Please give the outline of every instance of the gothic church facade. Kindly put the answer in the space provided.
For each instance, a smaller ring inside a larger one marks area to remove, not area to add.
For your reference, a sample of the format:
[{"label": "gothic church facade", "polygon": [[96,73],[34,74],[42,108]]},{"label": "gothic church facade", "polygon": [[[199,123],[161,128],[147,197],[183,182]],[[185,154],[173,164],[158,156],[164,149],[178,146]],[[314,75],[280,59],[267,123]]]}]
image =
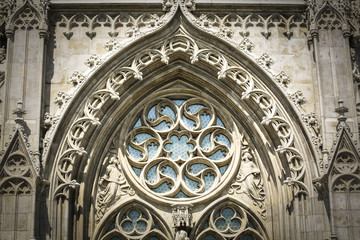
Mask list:
[{"label": "gothic church facade", "polygon": [[357,239],[360,234],[360,159],[359,151],[360,77],[360,0],[259,0],[255,1],[237,0],[88,0],[7,0],[0,3],[0,239],[101,239],[105,240],[134,239],[152,240],[183,239],[199,240],[316,239]]}]

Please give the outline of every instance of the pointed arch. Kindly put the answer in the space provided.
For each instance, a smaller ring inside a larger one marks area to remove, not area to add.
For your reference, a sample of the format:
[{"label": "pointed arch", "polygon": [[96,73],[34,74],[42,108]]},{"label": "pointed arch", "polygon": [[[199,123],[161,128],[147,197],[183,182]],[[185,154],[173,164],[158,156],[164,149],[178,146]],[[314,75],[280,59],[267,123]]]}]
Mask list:
[{"label": "pointed arch", "polygon": [[[316,174],[318,169],[312,168],[315,158],[305,129],[298,117],[295,108],[281,88],[275,84],[274,78],[259,65],[244,53],[223,41],[203,33],[198,37],[194,34],[197,30],[185,21],[173,20],[166,31],[148,36],[148,41],[136,42],[127,48],[120,50],[93,72],[87,81],[74,92],[74,97],[67,109],[61,109],[63,116],[57,128],[57,132],[65,129],[65,133],[54,139],[50,147],[45,171],[47,178],[52,179],[51,194],[62,193],[70,200],[82,197],[76,204],[85,209],[83,222],[76,223],[85,226],[84,235],[96,228],[96,224],[92,223],[96,210],[93,202],[83,200],[97,195],[97,185],[101,174],[104,159],[112,154],[117,154],[116,146],[124,145],[126,133],[135,116],[135,110],[146,104],[149,98],[162,95],[185,94],[211,99],[215,105],[224,110],[247,134],[247,140],[254,148],[256,158],[264,178],[270,179],[265,184],[265,190],[274,194],[267,194],[267,200],[278,204],[292,200],[293,196],[305,196],[312,193],[312,189],[308,189],[307,185],[312,174]],[[121,143],[112,148],[113,139],[118,139]],[[216,40],[218,44],[209,44],[207,37]],[[286,184],[291,185],[293,192],[286,189]],[[223,194],[220,189],[211,196]],[[131,187],[130,178],[128,174],[126,179]],[[236,176],[237,166],[231,176]],[[230,51],[239,54],[225,54]],[[77,189],[71,192],[70,186]],[[108,151],[99,151],[100,148]]]}]

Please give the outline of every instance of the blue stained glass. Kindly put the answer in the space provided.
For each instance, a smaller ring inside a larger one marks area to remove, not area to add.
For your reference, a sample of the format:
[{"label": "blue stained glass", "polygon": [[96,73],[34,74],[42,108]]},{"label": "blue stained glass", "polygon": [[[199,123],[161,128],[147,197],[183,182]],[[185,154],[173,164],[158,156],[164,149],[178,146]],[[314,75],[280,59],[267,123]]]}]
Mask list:
[{"label": "blue stained glass", "polygon": [[108,232],[109,232],[114,229],[115,229],[115,223],[114,223],[110,225],[107,231]]},{"label": "blue stained glass", "polygon": [[208,156],[209,159],[213,160],[217,161],[215,160],[220,160],[224,158],[226,156],[227,152],[223,150],[219,150],[221,149],[218,150],[214,153],[212,155]]},{"label": "blue stained glass", "polygon": [[158,224],[156,222],[154,227],[159,230],[161,230]]},{"label": "blue stained glass", "polygon": [[182,119],[186,128],[191,130],[195,128],[196,126],[196,125],[195,121],[192,120],[184,116],[183,115]]},{"label": "blue stained glass", "polygon": [[198,182],[191,179],[185,176],[184,175],[184,180],[186,184],[190,189],[194,191],[195,190],[199,189],[200,187]]},{"label": "blue stained glass", "polygon": [[156,105],[154,105],[149,111],[147,117],[150,121],[155,121],[157,119],[156,114]]},{"label": "blue stained glass", "polygon": [[113,237],[109,240],[122,240],[118,237]]},{"label": "blue stained glass", "polygon": [[134,137],[133,143],[134,142],[135,142],[139,144],[144,142],[145,141],[150,138],[151,138],[153,137],[149,134],[145,133],[139,133],[141,134],[136,134]]},{"label": "blue stained glass", "polygon": [[161,240],[157,237],[153,236],[152,237],[147,240]]},{"label": "blue stained glass", "polygon": [[168,106],[163,106],[161,110],[163,114],[168,116],[171,117],[174,121],[176,118],[176,116],[174,111]]},{"label": "blue stained glass", "polygon": [[135,173],[138,177],[140,177],[141,171],[141,170],[142,169],[138,168],[132,166],[132,168]]},{"label": "blue stained glass", "polygon": [[152,183],[156,182],[157,178],[156,174],[156,170],[158,165],[157,164],[155,165],[149,169],[146,175],[147,175],[146,178],[150,183]]},{"label": "blue stained glass", "polygon": [[204,230],[208,228],[209,227],[209,223],[207,221],[203,226],[202,230]]},{"label": "blue stained glass", "polygon": [[208,126],[209,123],[211,119],[211,116],[205,112],[204,113],[200,115],[201,129],[203,129]]},{"label": "blue stained glass", "polygon": [[224,165],[226,166],[223,166],[219,168],[221,175],[225,175],[224,174],[226,171],[228,167],[228,165]]},{"label": "blue stained glass", "polygon": [[230,227],[233,231],[237,231],[239,230],[241,226],[241,222],[239,220],[235,219],[234,219],[232,220],[231,221],[229,225]]},{"label": "blue stained glass", "polygon": [[217,142],[230,148],[231,144],[229,139],[223,134],[218,134],[220,135],[216,135],[216,140]]},{"label": "blue stained glass", "polygon": [[171,152],[170,157],[171,159],[175,160],[180,159],[187,160],[189,157],[188,151],[190,151],[194,149],[194,145],[193,144],[189,144],[186,142],[190,139],[185,135],[181,136],[180,139],[176,136],[174,135],[170,137],[170,140],[172,142],[165,145],[165,149],[170,152]]},{"label": "blue stained glass", "polygon": [[156,155],[157,149],[158,151],[158,146],[153,143],[150,144],[152,145],[148,145],[147,148],[149,156],[149,159],[151,159],[155,157]]},{"label": "blue stained glass", "polygon": [[255,240],[251,235],[247,234],[245,235],[240,239],[243,240]]},{"label": "blue stained glass", "polygon": [[228,224],[227,223],[224,219],[220,219],[218,220],[217,220],[215,224],[217,229],[220,229],[218,230],[222,231],[226,230]]},{"label": "blue stained glass", "polygon": [[141,151],[134,148],[130,145],[128,145],[128,151],[131,157],[136,160],[140,160],[142,157],[142,153]]},{"label": "blue stained glass", "polygon": [[191,173],[195,175],[201,171],[209,167],[208,165],[201,163],[197,163],[192,165],[191,164],[189,171]]},{"label": "blue stained glass", "polygon": [[172,100],[177,106],[181,106],[185,101],[186,100],[175,99],[177,100]]},{"label": "blue stained glass", "polygon": [[257,228],[255,226],[249,219],[248,223],[248,227],[255,229]]},{"label": "blue stained glass", "polygon": [[224,125],[220,118],[218,116],[216,119],[216,125],[222,127],[224,127]]},{"label": "blue stained glass", "polygon": [[133,128],[134,129],[138,127],[142,126],[141,119],[140,117],[135,124]]},{"label": "blue stained glass", "polygon": [[184,192],[180,191],[173,197],[176,198],[188,198],[188,197]]},{"label": "blue stained glass", "polygon": [[138,232],[145,232],[147,227],[147,223],[143,221],[138,221],[136,224],[136,228]]},{"label": "blue stained glass", "polygon": [[211,173],[206,173],[208,174],[204,175],[205,187],[205,191],[209,190],[213,184],[215,179],[215,176],[210,174]]},{"label": "blue stained glass", "polygon": [[228,208],[224,208],[226,209],[223,209],[222,213],[223,217],[227,219],[231,219],[234,215],[235,213],[232,209]]},{"label": "blue stained glass", "polygon": [[158,193],[165,193],[171,190],[171,185],[173,184],[169,183],[163,182],[165,183],[163,183],[159,186],[155,188],[151,189],[155,192]]},{"label": "blue stained glass", "polygon": [[134,210],[130,211],[129,215],[128,215],[131,220],[134,221],[138,220],[140,217],[140,213],[137,211]]},{"label": "blue stained glass", "polygon": [[204,105],[198,104],[194,104],[187,107],[189,108],[185,109],[188,110],[186,111],[192,114],[193,114],[197,112],[201,109],[204,108]]},{"label": "blue stained glass", "polygon": [[155,130],[160,131],[166,131],[170,129],[171,125],[171,123],[169,122],[163,121],[161,122],[157,125],[153,127]]},{"label": "blue stained glass", "polygon": [[211,147],[210,140],[210,134],[207,134],[202,140],[201,144],[201,148],[205,150],[205,151],[209,151]]},{"label": "blue stained glass", "polygon": [[216,240],[216,238],[215,237],[211,235],[207,235],[204,239],[205,240]]},{"label": "blue stained glass", "polygon": [[175,180],[177,175],[176,174],[175,170],[169,166],[164,166],[166,167],[162,167],[162,169],[161,169],[163,174],[174,179]]},{"label": "blue stained glass", "polygon": [[134,226],[133,222],[127,221],[125,222],[121,225],[121,226],[125,232],[130,232],[134,230]]}]

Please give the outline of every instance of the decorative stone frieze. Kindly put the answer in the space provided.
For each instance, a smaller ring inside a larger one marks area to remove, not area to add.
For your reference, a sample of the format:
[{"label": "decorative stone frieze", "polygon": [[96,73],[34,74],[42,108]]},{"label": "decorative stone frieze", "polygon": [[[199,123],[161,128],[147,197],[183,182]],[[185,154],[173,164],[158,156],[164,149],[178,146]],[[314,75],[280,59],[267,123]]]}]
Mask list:
[{"label": "decorative stone frieze", "polygon": [[218,31],[223,36],[231,37],[235,31],[240,33],[239,34],[244,37],[249,37],[250,33],[249,28],[252,27],[257,27],[262,28],[261,34],[267,39],[271,36],[270,28],[274,28],[283,29],[283,34],[289,39],[291,39],[293,35],[292,29],[297,27],[298,28],[306,28],[305,16],[301,15],[292,15],[288,17],[278,14],[273,14],[267,17],[256,14],[244,15],[240,15],[233,13],[227,15],[223,17],[211,13],[209,14],[202,14],[195,20],[198,27],[204,28],[208,30],[214,31]]},{"label": "decorative stone frieze", "polygon": [[[92,16],[83,13],[79,13],[72,16],[66,16],[62,14],[56,15],[52,18],[53,23],[60,27],[65,28],[64,35],[69,41],[73,35],[72,29],[76,27],[80,27],[88,29],[88,31],[86,31],[86,35],[91,39],[96,36],[96,28],[102,27],[103,28],[110,28],[108,33],[110,37],[114,38],[118,36],[120,31],[120,28],[124,28],[127,36],[132,37],[142,34],[147,31],[156,29],[164,24],[167,14],[162,14],[164,15],[145,13],[138,16],[134,16],[130,14],[125,14],[114,15],[114,16],[102,13]],[[169,9],[173,6],[171,5],[167,8]]]}]

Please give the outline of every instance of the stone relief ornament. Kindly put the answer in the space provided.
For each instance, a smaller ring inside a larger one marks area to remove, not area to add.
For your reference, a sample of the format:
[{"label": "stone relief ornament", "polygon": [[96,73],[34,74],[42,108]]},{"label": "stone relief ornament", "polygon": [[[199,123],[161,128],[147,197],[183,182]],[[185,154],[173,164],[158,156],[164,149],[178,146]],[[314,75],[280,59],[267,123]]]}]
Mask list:
[{"label": "stone relief ornament", "polygon": [[101,65],[102,61],[100,57],[95,54],[93,54],[86,60],[85,65],[91,68],[98,65]]},{"label": "stone relief ornament", "polygon": [[255,160],[253,156],[253,151],[248,145],[245,139],[243,137],[243,154],[241,158],[241,163],[240,167],[239,172],[234,183],[232,183],[228,192],[230,194],[245,194],[252,200],[254,205],[259,213],[263,219],[267,219],[267,215],[265,205],[265,193],[263,185],[263,181],[261,175],[260,170],[256,164]]},{"label": "stone relief ornament", "polygon": [[27,148],[26,143],[24,139],[20,130],[16,130],[8,147],[1,160],[1,165],[0,174],[1,178],[0,185],[0,194],[10,194],[14,195],[25,194],[30,194],[33,192],[34,180],[36,176],[35,167],[34,169],[33,163],[30,158],[30,154]]},{"label": "stone relief ornament", "polygon": [[[131,78],[142,81],[142,70],[150,64],[159,61],[167,65],[171,55],[177,52],[188,55],[191,64],[199,64],[199,60],[217,70],[219,81],[227,78],[235,83],[242,92],[242,100],[246,101],[250,98],[254,103],[259,105],[263,115],[262,123],[274,129],[282,144],[277,147],[277,151],[285,156],[288,162],[291,174],[288,180],[292,182],[290,185],[294,190],[296,197],[300,194],[309,194],[305,184],[306,166],[300,150],[298,150],[293,130],[277,105],[276,100],[258,83],[258,79],[250,74],[247,70],[235,64],[230,64],[225,56],[219,52],[209,49],[202,48],[190,37],[181,29],[173,36],[165,40],[160,46],[138,53],[131,63],[117,69],[101,84],[99,84],[99,88],[89,96],[82,112],[72,124],[67,135],[66,142],[60,150],[58,161],[58,177],[61,182],[65,182],[70,181],[73,173],[72,166],[85,152],[83,138],[91,125],[101,125],[100,115],[105,111],[104,107],[107,106],[108,101],[115,101],[120,99],[118,89],[122,86],[124,82]],[[172,175],[161,173],[161,175],[155,175],[165,179],[160,181],[156,180],[146,179],[145,174],[140,176],[143,185],[151,188],[157,188],[156,183],[165,184],[172,183],[172,188],[179,189],[180,183],[176,180],[174,183],[174,178],[179,178]],[[133,161],[135,167],[144,164],[141,160]],[[156,132],[149,130],[157,140],[158,138]],[[198,195],[200,192],[191,190],[192,194]],[[190,135],[184,133],[184,137],[190,139]],[[218,173],[217,166],[213,170]],[[182,137],[182,132],[180,136],[174,135],[174,137]],[[141,151],[138,145],[135,149]],[[173,193],[163,193],[169,196]],[[172,117],[165,116],[166,120]],[[154,124],[148,121],[147,124]],[[218,182],[217,177],[214,182]],[[174,122],[173,118],[170,122]],[[81,128],[77,127],[81,124]]]},{"label": "stone relief ornament", "polygon": [[182,205],[178,205],[178,206],[173,207],[172,212],[173,223],[174,227],[192,227],[192,215],[190,207],[186,205],[180,206]]},{"label": "stone relief ornament", "polygon": [[64,104],[68,102],[71,97],[66,93],[62,91],[59,91],[56,97],[55,98],[54,103],[58,105],[60,107]]},{"label": "stone relief ornament", "polygon": [[229,201],[225,204],[221,204],[213,208],[210,213],[203,217],[201,224],[197,228],[195,233],[196,239],[266,239],[264,231],[257,221],[253,218],[251,214],[243,208],[234,202]]},{"label": "stone relief ornament", "polygon": [[195,22],[198,27],[205,28],[208,30],[218,32],[220,36],[232,37],[236,33],[237,33],[244,37],[249,37],[250,33],[248,30],[249,27],[258,27],[262,28],[261,34],[267,39],[271,36],[270,28],[283,29],[283,33],[289,40],[293,35],[292,28],[306,28],[305,16],[299,14],[293,15],[286,17],[282,15],[278,14],[273,14],[269,16],[265,17],[258,14],[240,15],[233,13],[227,15],[222,17],[213,13],[203,14],[196,18]]},{"label": "stone relief ornament", "polygon": [[73,83],[71,84],[75,87],[82,84],[85,79],[85,76],[81,74],[77,71],[76,71],[68,78],[68,82]]},{"label": "stone relief ornament", "polygon": [[114,155],[109,157],[104,160],[104,164],[107,164],[105,173],[100,179],[98,184],[99,188],[97,195],[96,204],[96,210],[97,208],[95,219],[96,222],[99,222],[105,213],[107,209],[111,207],[118,199],[125,195],[133,195],[136,193],[132,189],[127,183],[122,171],[118,158]]},{"label": "stone relief ornament", "polygon": [[[138,16],[134,16],[129,14],[120,14],[112,16],[107,14],[101,13],[94,16],[90,16],[82,13],[79,13],[72,16],[66,16],[62,14],[57,15],[56,14],[52,20],[57,26],[62,27],[66,29],[63,33],[66,38],[70,40],[73,35],[72,29],[76,27],[80,27],[87,28],[86,35],[91,39],[95,37],[96,33],[95,29],[100,27],[105,28],[109,28],[109,36],[114,38],[118,36],[122,27],[125,31],[127,37],[133,37],[141,34],[151,29],[155,29],[161,26],[165,23],[165,15],[154,14],[146,13]],[[171,5],[167,8],[169,9],[173,6]]]},{"label": "stone relief ornament", "polygon": [[273,65],[275,63],[273,59],[266,53],[263,53],[265,54],[261,54],[263,55],[257,59],[257,60],[259,64],[264,66],[268,68],[270,68],[272,64]]},{"label": "stone relief ornament", "polygon": [[114,39],[110,39],[110,40],[106,42],[105,47],[106,50],[108,51],[112,51],[118,49],[120,47],[120,43],[116,40]]},{"label": "stone relief ornament", "polygon": [[190,240],[186,231],[182,230],[178,230],[180,231],[177,231],[175,236],[175,240]]},{"label": "stone relief ornament", "polygon": [[127,138],[126,144],[129,170],[133,178],[147,191],[166,200],[177,200],[186,201],[195,197],[206,196],[219,186],[225,179],[233,165],[233,135],[222,121],[222,117],[219,110],[215,109],[211,104],[201,98],[182,98],[176,99],[163,98],[153,101],[144,106],[143,112],[134,125]]},{"label": "stone relief ornament", "polygon": [[121,207],[120,210],[112,220],[107,220],[107,230],[104,235],[97,239],[117,239],[115,238],[132,240],[141,239],[149,239],[156,240],[169,239],[173,239],[171,234],[167,230],[164,223],[162,223],[160,219],[143,206],[137,203],[132,203]]},{"label": "stone relief ornament", "polygon": [[284,87],[287,87],[288,85],[291,81],[290,77],[283,71],[282,71],[276,76],[276,80]]},{"label": "stone relief ornament", "polygon": [[240,48],[244,50],[251,51],[253,50],[255,46],[248,38],[244,38],[239,45]]},{"label": "stone relief ornament", "polygon": [[302,91],[299,90],[295,92],[296,93],[290,94],[291,101],[292,100],[295,104],[299,105],[302,105],[306,103],[307,101]]}]

